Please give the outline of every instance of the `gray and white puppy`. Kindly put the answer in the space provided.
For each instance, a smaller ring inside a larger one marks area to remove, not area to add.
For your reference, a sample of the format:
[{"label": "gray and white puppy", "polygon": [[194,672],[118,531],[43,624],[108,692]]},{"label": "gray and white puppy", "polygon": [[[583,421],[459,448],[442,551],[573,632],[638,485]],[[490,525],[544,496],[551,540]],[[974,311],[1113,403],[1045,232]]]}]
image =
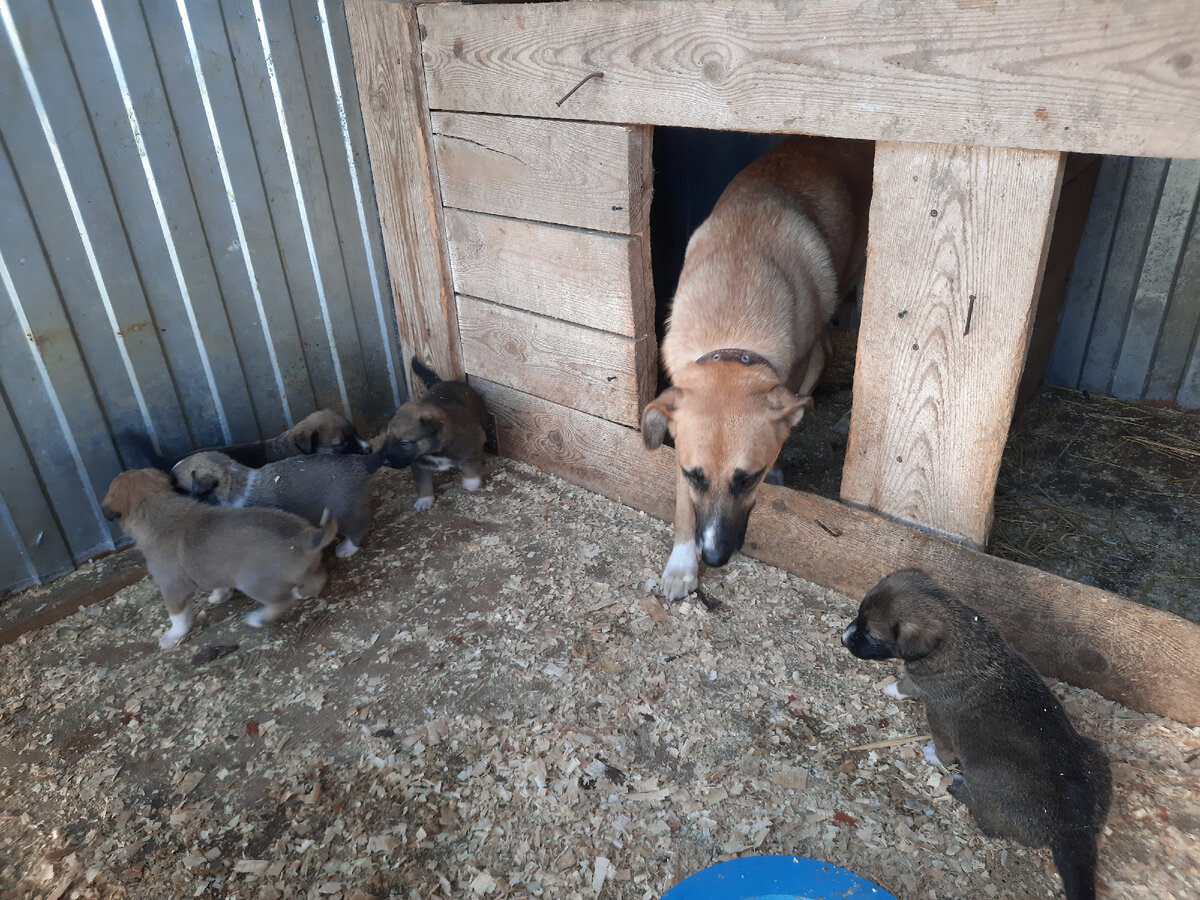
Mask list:
[{"label": "gray and white puppy", "polygon": [[344,540],[337,546],[336,555],[341,558],[352,556],[364,542],[371,524],[371,493],[370,476],[382,463],[382,455],[318,455],[286,458],[255,469],[242,465],[221,452],[205,451],[185,458],[175,465],[170,476],[178,489],[198,499],[233,507],[269,507],[293,513],[317,525],[326,509],[337,519]]},{"label": "gray and white puppy", "polygon": [[959,763],[962,771],[948,791],[967,806],[978,827],[989,837],[1009,838],[1030,847],[1049,846],[1069,900],[1088,900],[1095,897],[1096,841],[1106,819],[1111,798],[1111,775],[1108,760],[1098,743],[1075,732],[1062,707],[1030,663],[1010,647],[988,621],[946,591],[922,570],[908,569],[887,576],[866,594],[856,618],[843,632],[842,644],[862,659],[904,659],[906,678],[900,690],[922,698],[937,755],[925,754],[932,762]]}]

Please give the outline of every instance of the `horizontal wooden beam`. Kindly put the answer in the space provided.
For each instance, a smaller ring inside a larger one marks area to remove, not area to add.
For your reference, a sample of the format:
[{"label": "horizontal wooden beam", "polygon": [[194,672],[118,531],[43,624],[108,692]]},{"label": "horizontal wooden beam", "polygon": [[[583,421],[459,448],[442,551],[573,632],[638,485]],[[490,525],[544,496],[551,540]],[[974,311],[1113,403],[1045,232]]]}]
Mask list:
[{"label": "horizontal wooden beam", "polygon": [[530,219],[624,234],[646,233],[652,177],[650,157],[651,129],[640,127],[434,112],[431,118],[444,205],[517,218]]},{"label": "horizontal wooden beam", "polygon": [[464,365],[466,371],[546,399],[552,399],[612,422],[635,425],[653,387],[653,347],[648,338],[630,339],[463,296],[458,297],[458,313]]},{"label": "horizontal wooden beam", "polygon": [[801,132],[843,137],[1169,157],[1200,158],[1200,92],[1195,87],[1200,58],[1200,21],[1194,0],[1024,0],[1020,2],[849,0],[732,0],[649,2],[619,2],[500,6],[433,6],[419,9],[431,107],[526,116],[771,132]]},{"label": "horizontal wooden beam", "polygon": [[649,274],[649,248],[645,237],[610,234],[451,209],[445,211],[452,271],[456,292],[630,337],[653,334],[653,292]]},{"label": "horizontal wooden beam", "polygon": [[[1200,725],[1200,626],[1166,612],[1137,604],[1110,593],[987,554],[815,495],[764,485],[750,523],[746,553],[858,600],[883,576],[902,567],[920,567],[983,614],[1045,675],[1089,688],[1135,709],[1169,716],[1190,725]],[[655,516],[668,520],[674,509],[675,456],[669,448],[647,453],[638,432],[478,378],[471,379],[496,419],[500,452]],[[663,560],[669,550],[664,539]]]}]

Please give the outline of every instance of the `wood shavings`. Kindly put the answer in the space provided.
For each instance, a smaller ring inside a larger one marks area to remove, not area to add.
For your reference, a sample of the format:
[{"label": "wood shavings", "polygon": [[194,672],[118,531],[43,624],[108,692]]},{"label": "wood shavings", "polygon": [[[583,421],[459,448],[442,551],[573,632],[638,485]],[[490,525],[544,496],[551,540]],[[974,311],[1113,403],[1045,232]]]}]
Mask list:
[{"label": "wood shavings", "polygon": [[[216,646],[240,645],[216,664],[193,667],[190,653],[157,651],[162,602],[148,580],[126,587],[94,615],[83,609],[54,628],[32,631],[0,651],[0,820],[0,894],[157,900],[165,896],[436,900],[652,900],[689,873],[725,857],[748,853],[804,853],[856,871],[901,896],[1054,896],[1058,878],[1041,867],[1048,855],[985,839],[943,789],[948,770],[927,766],[915,745],[926,725],[919,703],[886,697],[880,689],[898,670],[853,659],[837,642],[855,604],[776,569],[743,559],[705,574],[705,595],[722,609],[710,614],[699,599],[668,606],[647,591],[670,551],[670,527],[520,465],[496,462],[483,491],[470,495],[444,480],[433,512],[416,514],[408,472],[380,472],[373,537],[352,560],[333,562],[324,604],[302,604],[295,618],[259,632],[244,627],[242,598],[200,612],[196,630]],[[1081,730],[1100,739],[1113,756],[1116,794],[1100,871],[1111,898],[1188,897],[1200,855],[1199,762],[1200,730],[1123,709],[1090,693],[1067,688],[1062,693]]]}]

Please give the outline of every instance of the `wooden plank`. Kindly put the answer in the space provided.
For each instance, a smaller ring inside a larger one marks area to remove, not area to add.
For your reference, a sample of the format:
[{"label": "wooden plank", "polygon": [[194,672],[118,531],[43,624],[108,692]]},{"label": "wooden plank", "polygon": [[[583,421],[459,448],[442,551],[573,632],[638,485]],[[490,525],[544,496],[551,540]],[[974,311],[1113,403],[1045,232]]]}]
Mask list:
[{"label": "wooden plank", "polygon": [[556,400],[601,418],[628,425],[637,425],[643,404],[649,401],[652,388],[653,354],[648,339],[632,340],[460,295],[458,312],[464,365],[467,372],[543,398]]},{"label": "wooden plank", "polygon": [[[1017,409],[1023,408],[1042,385],[1055,344],[1060,318],[1100,169],[1100,157],[1072,154],[1069,158],[1057,210],[1030,343],[1018,390]],[[1080,167],[1080,159],[1087,162]]]},{"label": "wooden plank", "polygon": [[445,206],[625,234],[645,234],[652,185],[650,128],[434,112],[432,120],[443,201]]},{"label": "wooden plank", "polygon": [[[1193,0],[1132,4],[1117,0],[1029,0],[1019,3],[930,0],[917,4],[866,0],[731,0],[645,3],[621,2],[527,6],[441,6],[420,9],[431,104],[436,109],[753,131],[799,132],[894,141],[934,142],[1170,157],[1200,157],[1200,94],[1194,87],[1194,67],[1200,59],[1200,23]],[[600,72],[566,99],[565,94],[594,72]]]},{"label": "wooden plank", "polygon": [[1112,395],[1123,399],[1140,400],[1144,397],[1152,366],[1156,358],[1175,284],[1181,257],[1184,252],[1200,188],[1200,160],[1171,160],[1158,199],[1156,212],[1134,294],[1112,382]]},{"label": "wooden plank", "polygon": [[[1045,675],[1091,688],[1132,708],[1169,716],[1191,725],[1200,724],[1200,682],[1194,676],[1200,663],[1200,627],[1172,614],[1131,602],[1113,594],[996,557],[815,495],[764,484],[751,519],[745,552],[858,600],[883,576],[897,569],[920,566],[994,622],[1008,640]],[[476,378],[471,380],[496,418],[500,452],[662,519],[669,519],[674,509],[675,453],[668,447],[647,454],[636,431]]]},{"label": "wooden plank", "polygon": [[447,208],[445,215],[452,274],[456,292],[629,337],[640,337],[653,332],[654,296],[648,275],[649,246],[644,237],[615,235],[456,210]]},{"label": "wooden plank", "polygon": [[[404,362],[404,373],[410,371],[411,356],[416,355],[446,379],[463,377],[458,335],[457,311],[444,246],[441,195],[433,152],[415,9],[411,5],[390,3],[383,0],[346,0],[346,14],[369,153]],[[409,392],[420,394],[420,381],[410,379]]]},{"label": "wooden plank", "polygon": [[469,382],[483,395],[489,412],[495,419],[498,449],[501,455],[520,460],[617,501],[668,521],[674,513],[674,451],[648,454],[637,431],[472,375]]},{"label": "wooden plank", "polygon": [[1062,154],[1000,149],[884,144],[877,146],[862,319],[854,384],[852,421],[842,482],[842,500],[982,547],[991,525],[993,492],[1028,344],[1062,173]]}]

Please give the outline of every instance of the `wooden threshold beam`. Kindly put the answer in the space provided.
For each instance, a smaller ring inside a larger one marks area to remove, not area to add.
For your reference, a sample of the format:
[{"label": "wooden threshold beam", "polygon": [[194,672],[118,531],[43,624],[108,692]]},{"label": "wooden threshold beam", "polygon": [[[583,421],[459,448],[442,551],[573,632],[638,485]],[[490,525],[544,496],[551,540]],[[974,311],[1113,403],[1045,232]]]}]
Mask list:
[{"label": "wooden threshold beam", "polygon": [[1193,0],[1027,0],[1001,3],[942,0],[902,3],[875,0],[727,0],[648,2],[615,2],[524,5],[429,6],[419,9],[430,103],[434,109],[526,116],[768,132],[811,133],[842,137],[1167,157],[1200,158],[1200,92],[1195,89],[1196,66],[1200,66],[1200,20]]},{"label": "wooden threshold beam", "polygon": [[[1168,716],[1190,725],[1200,725],[1200,626],[1166,612],[1137,604],[1111,593],[976,551],[962,545],[814,495],[764,485],[751,520],[745,552],[858,600],[883,576],[899,568],[919,566],[989,618],[1042,674],[1095,690],[1134,709]],[[662,519],[673,515],[674,454],[669,448],[647,453],[637,431],[477,378],[471,378],[496,420],[500,452]],[[670,549],[664,541],[663,560]]]}]

